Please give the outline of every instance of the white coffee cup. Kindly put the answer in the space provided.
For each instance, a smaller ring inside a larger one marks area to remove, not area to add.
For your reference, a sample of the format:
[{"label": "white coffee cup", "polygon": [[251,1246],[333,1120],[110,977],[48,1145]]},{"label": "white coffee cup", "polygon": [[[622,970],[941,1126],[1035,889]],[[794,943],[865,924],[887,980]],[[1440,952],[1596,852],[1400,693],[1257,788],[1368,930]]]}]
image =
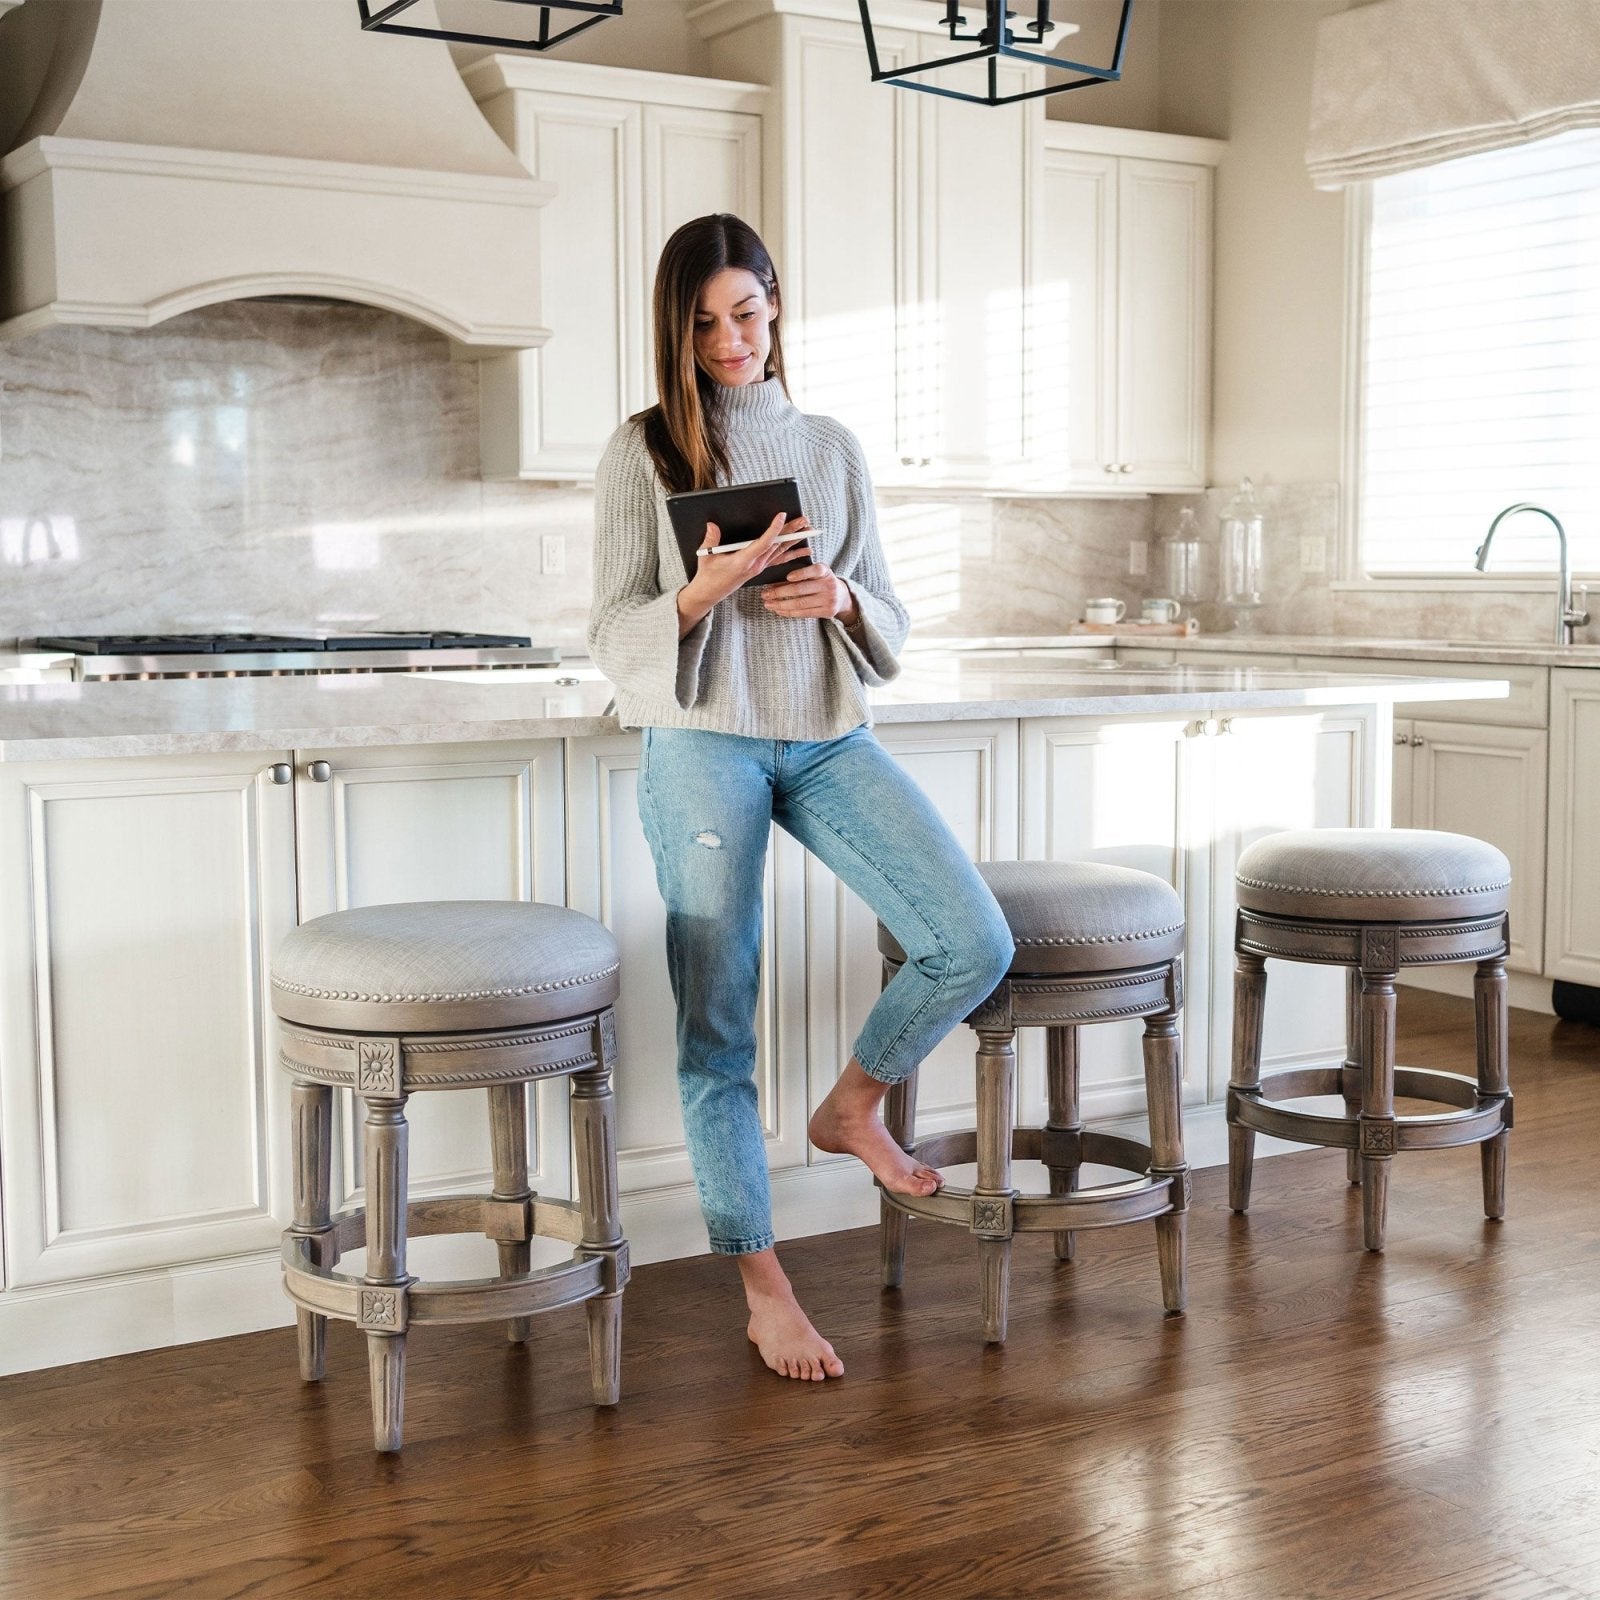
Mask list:
[{"label": "white coffee cup", "polygon": [[1141,604],[1141,620],[1150,623],[1170,623],[1178,620],[1181,610],[1180,604],[1175,600],[1168,598],[1147,598]]},{"label": "white coffee cup", "polygon": [[1088,599],[1085,604],[1084,621],[1091,623],[1099,623],[1103,624],[1120,622],[1126,616],[1126,604],[1120,600],[1108,597]]}]

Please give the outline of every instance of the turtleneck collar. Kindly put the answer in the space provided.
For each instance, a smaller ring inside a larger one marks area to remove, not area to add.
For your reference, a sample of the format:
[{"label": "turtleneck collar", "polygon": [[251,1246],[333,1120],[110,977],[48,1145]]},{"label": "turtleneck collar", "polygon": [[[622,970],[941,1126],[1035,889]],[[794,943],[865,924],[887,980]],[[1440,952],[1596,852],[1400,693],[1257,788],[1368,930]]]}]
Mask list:
[{"label": "turtleneck collar", "polygon": [[715,385],[710,396],[712,406],[725,422],[735,427],[764,426],[786,420],[796,409],[786,393],[780,380],[774,375],[757,384]]}]

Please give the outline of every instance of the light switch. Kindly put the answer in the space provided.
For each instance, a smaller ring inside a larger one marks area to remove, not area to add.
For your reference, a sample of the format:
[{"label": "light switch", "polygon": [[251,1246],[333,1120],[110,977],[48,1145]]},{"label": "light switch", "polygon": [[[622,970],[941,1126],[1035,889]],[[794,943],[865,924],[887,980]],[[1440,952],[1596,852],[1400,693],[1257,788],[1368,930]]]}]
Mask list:
[{"label": "light switch", "polygon": [[1326,571],[1326,537],[1312,535],[1300,537],[1300,570],[1305,573],[1321,573]]},{"label": "light switch", "polygon": [[540,570],[542,574],[557,575],[565,572],[565,540],[562,534],[546,534],[541,537],[540,560]]}]

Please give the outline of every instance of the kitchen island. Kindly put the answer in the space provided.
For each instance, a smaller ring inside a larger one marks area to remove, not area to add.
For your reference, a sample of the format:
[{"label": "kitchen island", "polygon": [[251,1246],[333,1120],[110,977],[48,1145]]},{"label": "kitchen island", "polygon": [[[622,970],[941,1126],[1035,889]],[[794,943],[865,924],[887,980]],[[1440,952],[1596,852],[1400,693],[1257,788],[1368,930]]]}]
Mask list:
[{"label": "kitchen island", "polygon": [[[641,1261],[705,1248],[678,1119],[661,907],[633,799],[639,739],[609,716],[610,686],[582,664],[483,675],[374,674],[0,687],[0,1181],[5,1277],[0,1293],[0,1368],[18,1370],[288,1322],[278,1285],[277,1236],[290,1214],[287,1083],[277,1066],[266,980],[276,943],[293,924],[343,906],[414,899],[522,897],[565,903],[607,922],[622,946],[618,1089],[625,1228]],[[1157,871],[1180,890],[1188,912],[1185,1088],[1191,1161],[1220,1160],[1229,1032],[1233,861],[1244,844],[1279,827],[1383,824],[1387,819],[1393,706],[1504,695],[1504,682],[1192,666],[1134,667],[1079,649],[909,652],[901,678],[871,695],[880,738],[932,796],[975,859],[1088,857]],[[767,869],[757,1068],[780,1237],[870,1223],[876,1202],[864,1168],[808,1148],[806,1118],[843,1063],[879,984],[872,914],[788,837],[776,831]],[[447,1192],[486,1182],[487,1118],[478,1090],[413,1101],[412,1192]],[[1340,1058],[1344,995],[1337,971],[1273,966],[1268,1067]],[[1134,1128],[1143,1097],[1136,1022],[1090,1029],[1084,1047],[1085,1116]],[[960,1029],[923,1066],[918,1126],[931,1131],[971,1123],[972,1043]],[[560,1084],[543,1088],[530,1109],[531,1180],[543,1193],[568,1194],[570,1154]],[[494,1272],[487,1243],[419,1240],[414,1270]],[[1020,1038],[1019,1117],[1042,1120],[1043,1039]],[[361,1189],[357,1127],[343,1107],[336,1127],[335,1201]]]}]

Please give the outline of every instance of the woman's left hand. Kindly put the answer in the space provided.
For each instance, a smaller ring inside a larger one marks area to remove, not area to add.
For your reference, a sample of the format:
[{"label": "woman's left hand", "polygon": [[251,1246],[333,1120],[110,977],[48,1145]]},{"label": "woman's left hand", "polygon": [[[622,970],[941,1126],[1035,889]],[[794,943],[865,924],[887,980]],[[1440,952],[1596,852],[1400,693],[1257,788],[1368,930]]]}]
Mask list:
[{"label": "woman's left hand", "polygon": [[771,613],[793,617],[838,617],[847,626],[856,620],[858,614],[853,594],[846,583],[835,575],[825,563],[817,562],[790,572],[782,584],[770,584],[760,589],[763,602]]}]

